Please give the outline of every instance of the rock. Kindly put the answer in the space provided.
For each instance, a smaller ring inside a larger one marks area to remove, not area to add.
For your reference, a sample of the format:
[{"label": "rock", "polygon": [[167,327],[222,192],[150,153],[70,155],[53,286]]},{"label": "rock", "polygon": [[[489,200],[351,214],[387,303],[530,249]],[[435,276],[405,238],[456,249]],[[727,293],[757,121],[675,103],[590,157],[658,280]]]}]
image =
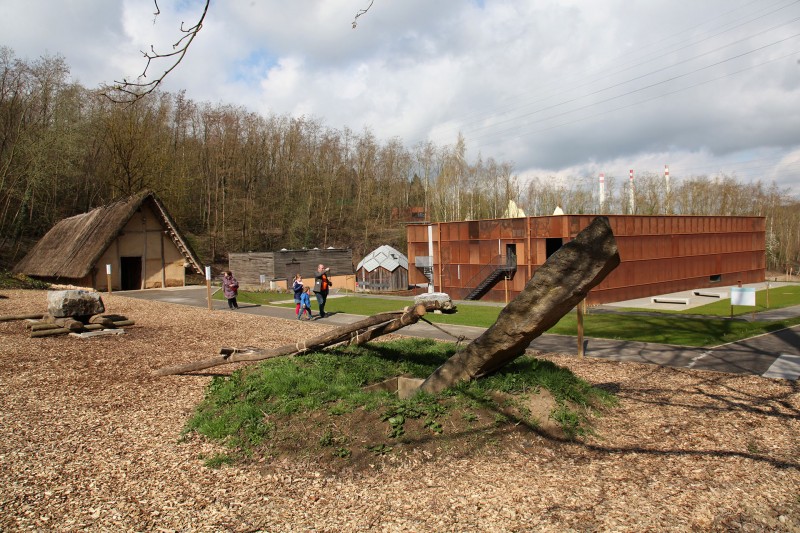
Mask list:
[{"label": "rock", "polygon": [[449,294],[441,292],[435,292],[431,293],[424,293],[416,296],[414,300],[415,305],[418,304],[436,303],[438,308],[443,311],[452,313],[456,311],[456,307],[453,303],[449,295]]},{"label": "rock", "polygon": [[57,318],[72,317],[86,317],[105,312],[105,308],[99,293],[82,290],[65,290],[63,291],[48,291],[47,299],[48,303],[48,313],[52,316]]}]

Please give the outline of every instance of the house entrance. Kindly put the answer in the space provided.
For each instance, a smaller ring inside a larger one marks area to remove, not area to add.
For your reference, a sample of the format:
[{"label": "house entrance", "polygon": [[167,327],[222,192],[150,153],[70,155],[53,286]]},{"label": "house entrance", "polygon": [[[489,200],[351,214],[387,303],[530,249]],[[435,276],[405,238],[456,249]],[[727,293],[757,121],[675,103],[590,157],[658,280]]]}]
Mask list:
[{"label": "house entrance", "polygon": [[138,290],[142,288],[142,260],[141,256],[136,256],[132,257],[120,257],[120,264],[121,290]]}]

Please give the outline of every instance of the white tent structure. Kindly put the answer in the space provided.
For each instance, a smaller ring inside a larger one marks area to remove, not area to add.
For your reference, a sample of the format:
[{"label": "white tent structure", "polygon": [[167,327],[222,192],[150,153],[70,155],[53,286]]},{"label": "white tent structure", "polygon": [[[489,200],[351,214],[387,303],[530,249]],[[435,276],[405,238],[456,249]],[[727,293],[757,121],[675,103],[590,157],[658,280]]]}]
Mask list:
[{"label": "white tent structure", "polygon": [[362,291],[391,292],[404,290],[408,289],[408,260],[405,255],[388,245],[382,245],[363,258],[358,264],[356,270],[357,290]]}]

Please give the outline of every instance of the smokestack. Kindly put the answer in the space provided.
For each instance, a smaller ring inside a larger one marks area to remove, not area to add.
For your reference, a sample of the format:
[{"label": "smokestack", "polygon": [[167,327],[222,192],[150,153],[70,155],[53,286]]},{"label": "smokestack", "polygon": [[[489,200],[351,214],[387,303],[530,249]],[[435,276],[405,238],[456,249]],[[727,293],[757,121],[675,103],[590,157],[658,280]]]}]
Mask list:
[{"label": "smokestack", "polygon": [[630,214],[635,214],[635,208],[634,185],[634,170],[630,168],[629,175],[629,194]]},{"label": "smokestack", "polygon": [[599,210],[601,214],[605,211],[605,182],[604,173],[600,173],[599,178]]}]

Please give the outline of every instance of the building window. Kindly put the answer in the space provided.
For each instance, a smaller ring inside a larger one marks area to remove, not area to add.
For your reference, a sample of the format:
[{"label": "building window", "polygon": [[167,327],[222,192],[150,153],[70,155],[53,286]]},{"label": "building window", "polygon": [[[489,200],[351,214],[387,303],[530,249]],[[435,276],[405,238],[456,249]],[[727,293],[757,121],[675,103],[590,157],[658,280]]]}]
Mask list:
[{"label": "building window", "polygon": [[715,274],[717,275],[713,275],[709,276],[709,281],[712,283],[717,283],[722,281],[722,278],[721,274]]}]

